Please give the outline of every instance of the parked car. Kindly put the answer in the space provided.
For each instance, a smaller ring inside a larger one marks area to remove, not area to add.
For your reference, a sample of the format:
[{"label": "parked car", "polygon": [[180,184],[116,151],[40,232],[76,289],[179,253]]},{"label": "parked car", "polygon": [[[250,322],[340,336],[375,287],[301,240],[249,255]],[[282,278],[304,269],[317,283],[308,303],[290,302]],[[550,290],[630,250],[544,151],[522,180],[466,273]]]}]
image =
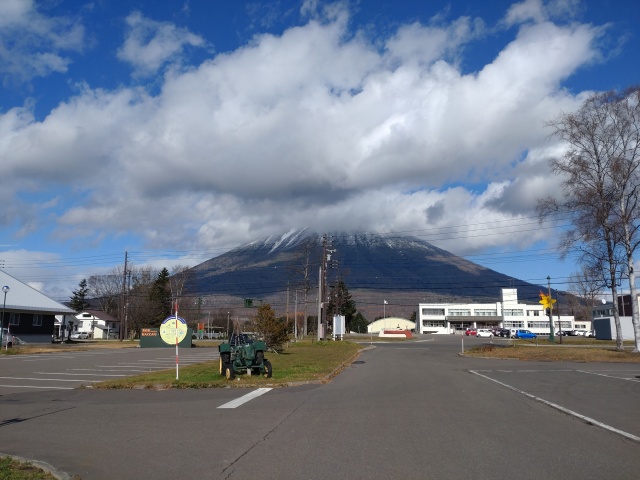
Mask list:
[{"label": "parked car", "polygon": [[521,338],[526,338],[533,339],[537,338],[537,334],[534,333],[528,330],[525,330],[519,329],[515,331],[514,338],[518,339]]},{"label": "parked car", "polygon": [[467,328],[465,331],[465,335],[470,336],[475,335],[477,334],[477,330],[474,328]]},{"label": "parked car", "polygon": [[596,337],[595,330],[590,330],[586,332],[584,336],[587,337],[591,338],[595,338]]},{"label": "parked car", "polygon": [[479,337],[483,337],[492,338],[494,335],[492,331],[488,329],[478,329],[476,333],[476,336]]},{"label": "parked car", "polygon": [[497,336],[503,337],[506,338],[510,338],[511,334],[510,330],[509,329],[501,328],[503,329],[499,329],[496,335]]},{"label": "parked car", "polygon": [[86,332],[73,332],[70,337],[72,339],[87,339],[89,338],[89,334]]}]

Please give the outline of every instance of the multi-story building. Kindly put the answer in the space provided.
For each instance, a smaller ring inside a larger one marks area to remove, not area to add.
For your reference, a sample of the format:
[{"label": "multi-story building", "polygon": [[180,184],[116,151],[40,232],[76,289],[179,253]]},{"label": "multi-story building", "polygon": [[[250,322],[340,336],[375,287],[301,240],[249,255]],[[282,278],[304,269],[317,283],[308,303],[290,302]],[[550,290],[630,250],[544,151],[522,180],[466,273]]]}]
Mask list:
[{"label": "multi-story building", "polygon": [[[418,305],[416,328],[416,333],[450,334],[463,332],[468,328],[494,328],[527,329],[540,335],[546,335],[550,333],[549,319],[541,304],[527,304],[519,303],[517,295],[517,289],[509,289],[505,288],[501,290],[500,300],[494,303],[470,304],[454,304],[448,303],[422,304]],[[574,329],[574,316],[553,316],[554,331]]]}]

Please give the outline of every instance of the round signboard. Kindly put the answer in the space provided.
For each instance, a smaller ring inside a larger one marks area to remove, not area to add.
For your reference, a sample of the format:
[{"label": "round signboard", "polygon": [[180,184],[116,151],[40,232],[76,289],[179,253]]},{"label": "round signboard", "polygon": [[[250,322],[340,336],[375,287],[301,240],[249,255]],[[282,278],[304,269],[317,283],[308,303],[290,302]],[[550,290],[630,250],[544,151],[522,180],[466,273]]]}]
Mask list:
[{"label": "round signboard", "polygon": [[[168,344],[176,344],[176,335],[178,344],[187,336],[187,326],[186,322],[182,317],[170,316],[163,321],[160,327],[160,336],[163,341]],[[176,333],[176,323],[177,325],[177,335]]]}]

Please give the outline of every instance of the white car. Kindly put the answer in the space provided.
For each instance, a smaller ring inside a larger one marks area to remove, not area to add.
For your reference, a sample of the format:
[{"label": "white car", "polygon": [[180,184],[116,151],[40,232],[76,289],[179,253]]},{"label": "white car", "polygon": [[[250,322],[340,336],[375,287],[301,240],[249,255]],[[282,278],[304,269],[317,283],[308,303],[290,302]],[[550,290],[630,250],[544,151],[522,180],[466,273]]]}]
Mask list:
[{"label": "white car", "polygon": [[494,336],[490,329],[478,329],[477,332],[476,336],[479,337],[486,337],[491,338]]}]

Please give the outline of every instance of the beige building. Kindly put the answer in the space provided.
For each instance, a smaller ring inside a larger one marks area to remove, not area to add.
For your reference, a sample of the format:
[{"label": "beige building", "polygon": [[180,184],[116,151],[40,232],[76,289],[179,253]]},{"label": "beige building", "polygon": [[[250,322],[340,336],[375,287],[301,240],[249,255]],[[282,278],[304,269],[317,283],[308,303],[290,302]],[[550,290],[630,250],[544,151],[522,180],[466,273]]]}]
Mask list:
[{"label": "beige building", "polygon": [[393,329],[414,331],[415,327],[416,327],[415,323],[405,319],[397,317],[386,317],[388,318],[379,319],[375,321],[370,323],[367,328],[367,333],[378,333],[382,330]]}]

